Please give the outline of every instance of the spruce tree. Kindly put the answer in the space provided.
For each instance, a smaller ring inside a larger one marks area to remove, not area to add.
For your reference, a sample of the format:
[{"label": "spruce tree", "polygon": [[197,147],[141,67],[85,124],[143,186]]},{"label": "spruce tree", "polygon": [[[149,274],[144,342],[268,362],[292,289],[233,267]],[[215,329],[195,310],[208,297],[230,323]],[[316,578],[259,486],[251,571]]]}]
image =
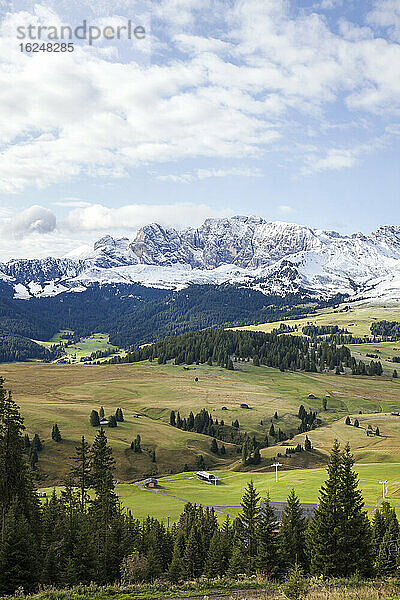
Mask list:
[{"label": "spruce tree", "polygon": [[168,578],[171,582],[175,583],[179,582],[182,578],[184,574],[184,563],[183,558],[185,550],[185,538],[183,533],[179,532],[175,540],[173,554],[171,562],[169,566],[168,574]]},{"label": "spruce tree", "polygon": [[57,442],[61,442],[62,440],[61,432],[60,431],[57,424],[54,424],[52,430],[52,439]]},{"label": "spruce tree", "polygon": [[335,440],[331,453],[327,470],[328,478],[320,489],[319,505],[310,524],[308,532],[308,544],[311,561],[311,572],[315,574],[321,574],[327,577],[332,576],[340,576],[343,567],[341,555],[341,550],[338,538],[343,522],[343,512],[341,506],[341,470],[342,464],[339,443]]},{"label": "spruce tree", "polygon": [[247,485],[242,500],[241,505],[242,509],[238,518],[238,534],[241,538],[243,543],[246,547],[246,549],[251,569],[257,552],[257,538],[258,534],[259,508],[260,497],[256,489],[252,480]]},{"label": "spruce tree", "polygon": [[295,493],[295,489],[292,489],[287,499],[287,503],[282,515],[281,526],[279,530],[278,539],[279,554],[285,570],[289,565],[293,566],[296,564],[300,565],[303,569],[307,569],[306,544],[306,529],[307,527],[306,520],[303,515],[299,499]]},{"label": "spruce tree", "polygon": [[31,476],[26,463],[26,458],[24,450],[25,446],[23,437],[24,425],[18,407],[14,401],[10,392],[7,393],[3,386],[4,379],[0,378],[0,540],[4,526],[5,516],[12,503],[16,500],[23,515],[32,523],[38,523],[38,499],[33,487]]},{"label": "spruce tree", "polygon": [[201,575],[202,569],[202,560],[203,550],[201,536],[199,528],[194,525],[191,529],[189,537],[186,546],[183,558],[184,570],[185,577],[188,579],[192,579]]},{"label": "spruce tree", "polygon": [[107,420],[108,420],[108,426],[109,428],[113,428],[117,427],[117,420],[115,416],[116,415],[110,415]]},{"label": "spruce tree", "polygon": [[90,423],[92,427],[96,427],[100,426],[100,419],[99,414],[96,410],[92,410],[91,412],[90,419]]},{"label": "spruce tree", "polygon": [[215,438],[212,439],[211,448],[211,452],[216,453],[218,453],[218,447],[217,442]]},{"label": "spruce tree", "polygon": [[37,550],[33,533],[27,519],[14,501],[6,513],[2,530],[0,549],[0,594],[12,594],[20,587],[29,592],[35,589],[39,580],[39,573],[37,561]]},{"label": "spruce tree", "polygon": [[170,413],[170,425],[175,427],[176,425],[176,417],[175,412],[173,409]]},{"label": "spruce tree", "polygon": [[[348,576],[357,572],[365,576],[371,575],[372,567],[371,544],[371,530],[369,520],[364,509],[364,501],[358,483],[358,474],[353,470],[354,463],[354,459],[351,453],[349,444],[346,444],[342,454],[342,469],[340,486],[341,506],[343,513],[342,535],[339,539],[343,567],[342,574]],[[357,548],[357,552],[354,552],[354,548]]]},{"label": "spruce tree", "polygon": [[105,415],[104,407],[102,406],[101,406],[99,411],[99,415],[100,419],[103,419]]},{"label": "spruce tree", "polygon": [[[368,575],[371,571],[371,534],[369,522],[366,514],[363,509],[364,503],[358,485],[357,475],[353,470],[354,460],[347,444],[342,454],[340,450],[339,443],[335,440],[328,467],[328,479],[320,490],[320,503],[311,522],[308,534],[308,541],[311,558],[311,569],[313,573],[329,576],[348,576],[357,572],[361,574]],[[358,552],[353,551],[357,546]]]},{"label": "spruce tree", "polygon": [[86,441],[84,436],[82,436],[80,445],[75,447],[75,455],[73,458],[75,465],[71,470],[71,474],[80,493],[80,504],[81,512],[85,513],[88,500],[88,490],[90,487],[90,475],[91,463],[90,446]]},{"label": "spruce tree", "polygon": [[378,425],[376,428],[375,434],[376,436],[380,436],[380,431]]},{"label": "spruce tree", "polygon": [[115,417],[116,421],[119,422],[124,422],[124,418],[123,413],[121,408],[117,408],[116,410]]},{"label": "spruce tree", "polygon": [[351,421],[349,416],[347,416],[345,420],[345,424],[347,425],[351,425]]},{"label": "spruce tree", "polygon": [[278,560],[275,531],[278,527],[275,514],[270,502],[268,495],[259,511],[257,522],[257,547],[256,564],[258,569],[272,579],[277,574],[278,566]]},{"label": "spruce tree", "polygon": [[107,442],[107,438],[103,429],[100,429],[94,440],[91,451],[91,464],[90,477],[91,485],[95,493],[95,497],[91,504],[91,512],[95,514],[101,527],[107,528],[112,517],[116,515],[117,499],[114,490],[115,486],[114,484],[113,473],[115,466],[115,461],[112,454],[112,450]]}]

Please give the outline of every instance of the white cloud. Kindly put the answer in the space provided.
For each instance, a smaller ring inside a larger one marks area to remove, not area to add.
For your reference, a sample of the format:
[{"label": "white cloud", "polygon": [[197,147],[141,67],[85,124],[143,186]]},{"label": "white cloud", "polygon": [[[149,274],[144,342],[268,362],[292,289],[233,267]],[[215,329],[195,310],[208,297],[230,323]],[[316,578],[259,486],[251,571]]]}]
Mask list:
[{"label": "white cloud", "polygon": [[279,208],[280,211],[285,214],[288,214],[293,212],[293,208],[291,206],[287,205],[280,205]]},{"label": "white cloud", "polygon": [[261,170],[256,168],[242,168],[220,169],[212,168],[214,169],[199,169],[189,172],[178,174],[159,175],[155,178],[162,181],[170,181],[176,183],[190,183],[194,181],[210,178],[233,177],[239,176],[240,177],[263,177]]},{"label": "white cloud", "polygon": [[4,228],[3,230],[3,234],[8,235],[10,234],[18,238],[23,237],[32,233],[36,233],[40,234],[52,232],[56,227],[56,218],[52,211],[42,206],[34,205],[12,216],[10,220]]},{"label": "white cloud", "polygon": [[303,169],[303,174],[310,174],[314,172],[319,172],[327,170],[341,170],[345,168],[349,168],[355,166],[358,162],[357,156],[358,152],[350,149],[329,149],[325,156],[319,157],[311,155],[306,158],[306,165]]},{"label": "white cloud", "polygon": [[[258,157],[279,146],[280,140],[288,138],[294,153],[296,134],[304,143],[323,120],[323,112],[338,102],[343,111],[351,111],[359,119],[360,112],[394,116],[399,109],[400,89],[400,46],[387,40],[370,36],[369,29],[342,23],[342,30],[330,29],[324,14],[299,12],[294,18],[290,12],[291,4],[283,0],[234,0],[230,4],[197,0],[161,0],[153,5],[154,19],[167,24],[165,56],[149,65],[123,59],[104,48],[77,47],[73,53],[59,55],[48,53],[25,54],[20,52],[12,36],[16,25],[34,20],[39,24],[50,17],[45,2],[36,6],[34,18],[28,12],[9,14],[1,26],[0,50],[3,60],[0,69],[0,112],[2,116],[0,178],[0,192],[19,193],[31,186],[39,188],[79,178],[120,178],[128,175],[134,168],[190,158],[235,159]],[[386,26],[397,7],[388,0],[380,0],[368,17],[370,23]],[[329,164],[351,162],[348,157],[328,159]],[[313,127],[303,127],[306,119],[313,120]],[[110,5],[110,10],[125,3],[120,1]]]},{"label": "white cloud", "polygon": [[62,207],[75,208],[83,208],[87,207],[91,205],[91,203],[77,199],[78,198],[64,198],[64,199],[57,201],[53,201],[51,204],[54,206]]},{"label": "white cloud", "polygon": [[390,37],[396,41],[400,41],[400,5],[398,0],[375,0],[373,8],[367,16],[367,22],[374,25],[378,25],[379,27],[386,28]]},{"label": "white cloud", "polygon": [[98,204],[72,210],[66,217],[61,226],[74,231],[109,231],[114,230],[131,232],[151,222],[156,222],[164,226],[170,226],[179,227],[200,225],[207,217],[223,217],[231,215],[232,211],[228,209],[215,209],[207,205],[186,203],[175,203],[177,204],[159,205],[134,204],[113,208]]},{"label": "white cloud", "polygon": [[47,256],[60,257],[82,245],[92,244],[107,232],[115,236],[126,236],[132,239],[139,228],[154,221],[165,227],[175,227],[179,228],[191,226],[195,227],[201,225],[206,218],[232,216],[232,209],[216,209],[205,204],[175,203],[166,205],[131,204],[117,208],[113,208],[98,204],[73,208],[63,221],[56,222],[56,217],[51,211],[39,206],[33,206],[26,210],[11,216],[3,227],[3,235],[0,235],[0,260],[6,261],[12,258],[42,258]]}]

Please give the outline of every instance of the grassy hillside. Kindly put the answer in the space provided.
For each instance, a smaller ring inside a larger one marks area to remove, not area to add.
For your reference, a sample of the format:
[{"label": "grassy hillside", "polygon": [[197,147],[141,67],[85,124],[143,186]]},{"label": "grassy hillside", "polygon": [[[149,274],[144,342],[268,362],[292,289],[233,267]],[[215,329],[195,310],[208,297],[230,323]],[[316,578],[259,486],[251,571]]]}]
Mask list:
[{"label": "grassy hillside", "polygon": [[[46,441],[39,458],[39,467],[51,483],[67,473],[74,447],[83,433],[92,442],[96,431],[88,423],[91,410],[104,406],[106,415],[113,413],[118,406],[123,409],[126,421],[115,429],[106,429],[117,459],[117,478],[121,481],[132,481],[151,471],[165,474],[181,471],[186,463],[194,469],[198,455],[203,454],[208,468],[233,465],[240,457],[228,443],[226,457],[216,456],[210,452],[211,439],[207,436],[179,430],[168,425],[170,409],[179,410],[184,417],[203,408],[228,424],[237,418],[242,429],[261,439],[269,429],[274,413],[279,412],[274,425],[285,431],[296,431],[300,422],[297,415],[300,404],[318,412],[318,416],[327,427],[312,432],[312,441],[323,453],[329,447],[346,414],[371,413],[377,419],[378,414],[400,409],[400,380],[305,373],[282,372],[266,367],[255,367],[248,363],[237,363],[234,371],[203,365],[188,371],[179,366],[146,363],[115,365],[54,365],[28,364],[3,364],[1,371],[21,408],[30,435],[36,432]],[[376,460],[370,448],[365,456],[365,443],[373,444],[361,433],[350,428],[343,431],[342,439],[351,439],[357,455],[370,462]],[[394,428],[386,447],[377,446],[379,453],[394,462],[400,462],[400,432]],[[145,452],[137,455],[130,450],[130,443],[138,433],[141,437]],[[58,444],[50,440],[52,425],[56,422],[61,430],[63,442]],[[323,411],[322,400],[328,394],[328,411]],[[283,449],[264,450],[266,457]],[[150,453],[156,450],[156,463],[152,463]],[[239,408],[241,403],[249,404],[250,409]],[[386,434],[386,421],[380,430]],[[317,398],[307,399],[311,392]],[[294,456],[290,464],[297,464]]]},{"label": "grassy hillside", "polygon": [[[392,307],[377,307],[357,304],[357,305],[347,304],[335,309],[328,308],[319,310],[314,314],[297,319],[293,319],[285,320],[284,323],[289,326],[298,325],[298,334],[301,335],[301,328],[308,324],[312,324],[317,326],[328,325],[337,325],[342,328],[347,330],[355,336],[359,336],[370,335],[370,326],[373,321],[386,320],[392,321],[396,320],[400,320],[400,308]],[[278,322],[268,323],[239,327],[236,329],[245,329],[268,332],[280,325]]]}]

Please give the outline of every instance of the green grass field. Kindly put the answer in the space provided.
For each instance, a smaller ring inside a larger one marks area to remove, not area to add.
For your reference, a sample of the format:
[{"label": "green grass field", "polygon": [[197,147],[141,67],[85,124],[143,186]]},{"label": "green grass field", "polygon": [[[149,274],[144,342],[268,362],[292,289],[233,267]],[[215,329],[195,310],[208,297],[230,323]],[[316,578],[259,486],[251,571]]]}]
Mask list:
[{"label": "green grass field", "polygon": [[[155,471],[162,474],[181,471],[186,463],[194,469],[198,454],[204,455],[207,467],[236,468],[238,456],[232,446],[226,443],[227,457],[214,456],[210,451],[211,439],[207,436],[179,430],[168,425],[171,409],[180,410],[182,417],[206,407],[215,417],[229,423],[238,418],[242,429],[263,439],[276,410],[279,418],[273,422],[283,430],[297,430],[299,404],[316,411],[324,426],[311,433],[312,442],[323,457],[329,449],[335,436],[350,440],[357,458],[365,462],[400,462],[400,430],[394,422],[384,421],[380,427],[385,439],[376,441],[343,425],[345,414],[369,413],[372,419],[384,418],[380,414],[400,409],[400,380],[307,373],[284,372],[266,367],[255,367],[248,363],[237,363],[235,371],[203,365],[186,372],[182,366],[152,364],[147,362],[136,364],[110,365],[86,365],[2,364],[1,373],[6,379],[6,386],[12,390],[25,418],[28,434],[33,435],[36,431],[46,443],[39,459],[40,470],[50,483],[56,482],[67,473],[75,446],[83,434],[92,442],[96,431],[88,423],[91,410],[104,406],[106,415],[113,414],[118,406],[123,409],[126,421],[115,429],[106,429],[117,460],[117,479],[121,482],[132,481]],[[142,437],[143,454],[135,454],[130,449],[130,443],[138,433]],[[50,439],[53,423],[58,423],[64,440],[59,445]],[[262,450],[266,460],[281,448]],[[322,399],[328,394],[328,410],[323,412]],[[152,463],[150,453],[156,450],[156,464]],[[303,466],[321,465],[320,460],[309,464],[299,463]],[[243,401],[250,406],[250,410],[239,408]],[[296,464],[297,457],[293,457],[290,464]],[[316,399],[307,399],[311,392]]]},{"label": "green grass field", "polygon": [[[222,481],[216,486],[200,482],[192,472],[159,478],[159,493],[147,490],[142,490],[134,484],[118,484],[116,490],[124,507],[131,510],[134,516],[141,519],[151,515],[166,521],[170,518],[170,522],[176,521],[183,510],[185,501],[215,507],[220,519],[224,519],[226,514],[237,516],[240,511],[240,504],[246,484],[252,479],[262,499],[269,494],[271,501],[285,501],[291,489],[295,489],[301,501],[317,503],[319,490],[327,475],[325,467],[318,469],[300,469],[280,471],[278,484],[275,480],[275,470],[271,468],[269,473],[239,473],[231,471],[213,471]],[[400,463],[383,465],[377,464],[357,465],[356,469],[359,475],[360,486],[369,512],[371,512],[382,492],[382,487],[379,481],[386,478],[389,482],[387,498],[391,505],[400,508]],[[51,493],[51,488],[47,488],[46,492]],[[177,497],[172,498],[162,493]]]},{"label": "green grass field", "polygon": [[[364,305],[347,305],[342,305],[337,309],[333,310],[329,308],[319,310],[315,313],[298,319],[285,320],[284,323],[289,326],[298,325],[297,335],[301,335],[301,328],[308,324],[312,324],[317,326],[328,325],[337,325],[342,328],[347,330],[357,337],[370,335],[370,326],[373,321],[386,320],[392,321],[396,320],[400,320],[400,308],[392,307],[376,307]],[[269,332],[273,329],[279,326],[279,322],[275,322],[257,325],[253,325],[235,328],[248,330]]]},{"label": "green grass field", "polygon": [[100,351],[111,350],[114,352],[107,358],[123,352],[116,347],[110,344],[109,339],[109,335],[104,333],[95,333],[85,338],[81,338],[79,342],[71,343],[66,334],[74,332],[67,330],[63,330],[55,334],[49,342],[34,340],[33,341],[48,348],[53,345],[63,343],[65,344],[65,353],[70,363],[75,363],[80,362],[80,358],[90,356],[93,352]]}]

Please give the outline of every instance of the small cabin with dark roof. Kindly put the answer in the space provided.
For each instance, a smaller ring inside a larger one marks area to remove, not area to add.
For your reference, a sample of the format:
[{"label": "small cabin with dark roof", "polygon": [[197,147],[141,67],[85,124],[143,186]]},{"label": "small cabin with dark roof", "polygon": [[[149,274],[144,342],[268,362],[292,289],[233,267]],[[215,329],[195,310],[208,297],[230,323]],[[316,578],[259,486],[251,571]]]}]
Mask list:
[{"label": "small cabin with dark roof", "polygon": [[149,488],[154,488],[158,486],[158,480],[152,477],[145,479],[143,483],[144,487]]}]

